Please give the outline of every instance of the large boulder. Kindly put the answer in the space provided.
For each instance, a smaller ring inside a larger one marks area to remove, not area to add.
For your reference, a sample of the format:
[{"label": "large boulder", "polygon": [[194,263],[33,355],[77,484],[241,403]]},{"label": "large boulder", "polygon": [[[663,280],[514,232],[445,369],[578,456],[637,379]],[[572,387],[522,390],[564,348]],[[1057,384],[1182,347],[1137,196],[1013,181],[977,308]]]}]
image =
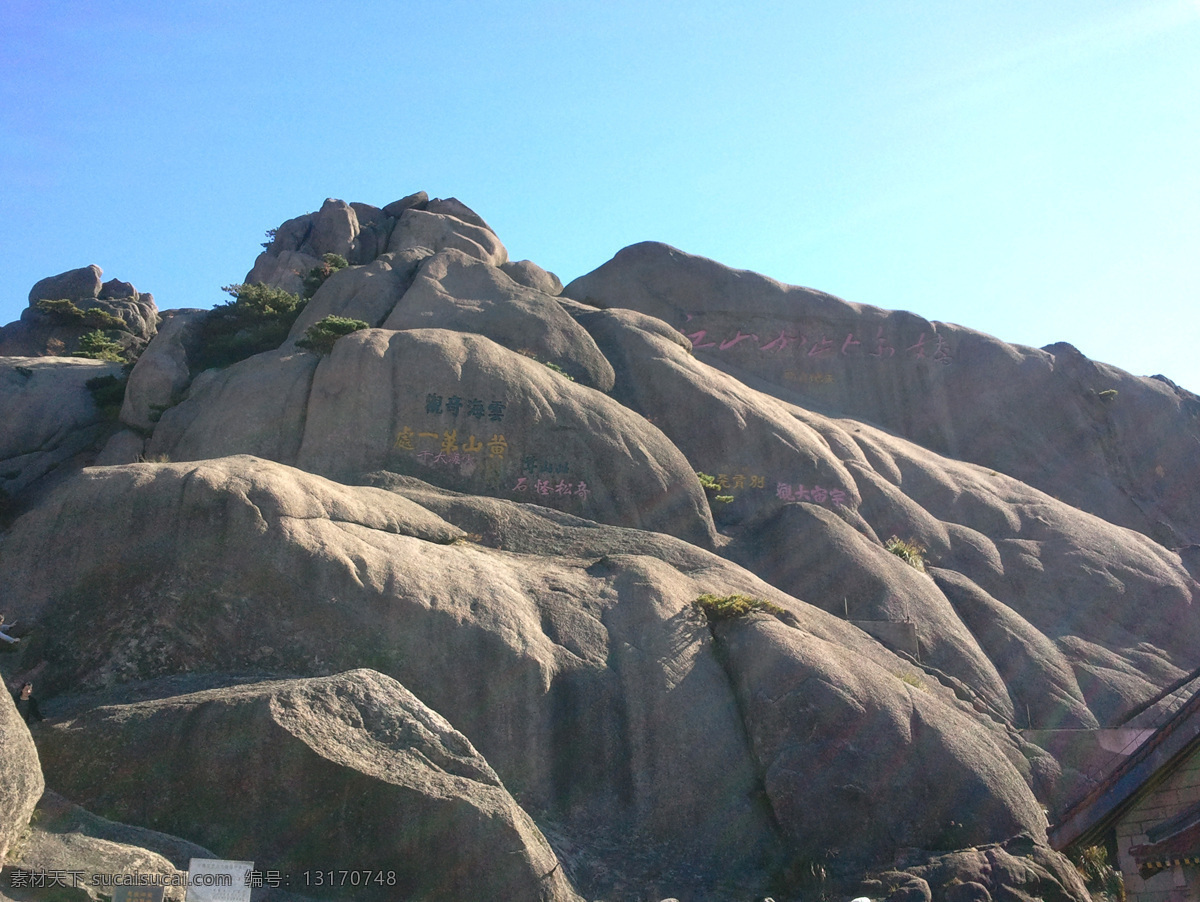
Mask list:
[{"label": "large boulder", "polygon": [[[135,359],[157,330],[158,311],[152,295],[138,292],[131,284],[114,279],[102,283],[101,267],[92,265],[40,280],[29,292],[29,305],[22,313],[20,320],[0,328],[0,356],[56,356],[69,354],[77,350],[81,336],[98,329],[120,345],[129,359]],[[59,309],[46,310],[38,306],[43,300],[59,303]]]},{"label": "large boulder", "polygon": [[[923,663],[937,669],[998,718],[1047,726],[1095,726],[1098,715],[1089,710],[1066,654],[1052,641],[1069,634],[1087,637],[1125,657],[1137,653],[1135,633],[1156,643],[1163,661],[1180,670],[1124,687],[1125,710],[1154,694],[1148,683],[1166,684],[1191,668],[1200,628],[1191,600],[1197,588],[1176,554],[1141,536],[1091,517],[1007,477],[933,453],[861,421],[835,419],[809,410],[763,380],[719,370],[692,355],[688,339],[654,317],[616,308],[575,314],[616,368],[613,396],[657,425],[698,470],[711,474],[734,500],[719,506],[717,521],[732,531],[725,553],[785,592],[856,620],[913,623]],[[883,544],[893,535],[920,546],[956,588],[952,601],[940,584],[888,554]],[[996,631],[973,601],[991,592],[993,602],[1009,611],[1008,628],[1023,635],[1024,651],[1016,656],[1007,630]],[[1161,610],[1163,626],[1136,626],[1131,594]],[[1124,709],[1105,700],[1097,710],[1108,720]],[[1109,685],[1111,668],[1089,678]]]},{"label": "large boulder", "polygon": [[39,280],[30,290],[28,300],[31,306],[43,299],[70,299],[74,301],[99,298],[103,286],[102,271],[100,267],[93,264],[87,267],[71,270]]},{"label": "large boulder", "polygon": [[424,210],[430,200],[426,191],[419,191],[383,206],[382,212],[386,215],[397,218],[406,210],[414,208]]},{"label": "large boulder", "polygon": [[44,782],[37,749],[28,729],[17,710],[12,698],[6,689],[0,689],[0,865],[4,862],[9,847],[25,830],[44,787]]},{"label": "large boulder", "polygon": [[186,309],[172,311],[138,360],[128,379],[121,414],[121,422],[141,430],[151,431],[162,412],[180,401],[191,380],[186,346],[207,314],[204,310]]},{"label": "large boulder", "polygon": [[532,261],[527,260],[504,263],[501,268],[513,281],[548,295],[557,296],[562,293],[563,285],[557,275],[542,268]]},{"label": "large boulder", "polygon": [[390,252],[397,252],[416,247],[424,247],[436,252],[448,249],[459,250],[484,262],[499,266],[508,261],[507,251],[499,239],[489,228],[466,222],[448,213],[435,213],[410,207],[402,212],[392,233],[386,249]]},{"label": "large boulder", "polygon": [[1049,902],[1088,902],[1092,897],[1075,867],[1067,858],[1031,836],[1018,836],[1003,842],[927,857],[923,861],[911,862],[906,859],[899,862],[903,869],[883,872],[864,881],[859,892],[882,896],[891,902],[913,898],[903,890],[910,886],[924,886],[925,898],[938,902],[990,902],[994,900],[1016,900],[1039,899]]},{"label": "large boulder", "polygon": [[314,218],[307,240],[300,250],[318,259],[325,254],[335,254],[345,258],[349,256],[359,232],[359,225],[356,212],[349,204],[342,200],[327,198]]},{"label": "large boulder", "polygon": [[[925,682],[927,732],[969,734],[964,743],[989,746],[977,783],[1002,796],[998,808],[968,806],[959,813],[987,837],[1009,827],[1028,801],[1009,783],[1022,752],[1010,736],[957,700],[953,692],[842,620],[786,596],[727,561],[675,539],[597,524],[541,507],[450,492],[404,477],[378,474],[384,489],[345,486],[261,460],[237,458],[196,464],[147,464],[90,470],[17,522],[0,543],[0,567],[11,576],[17,616],[40,626],[29,652],[50,662],[40,681],[47,693],[107,687],[116,694],[136,680],[198,672],[314,673],[366,665],[399,679],[453,721],[484,754],[523,805],[554,818],[599,885],[604,870],[673,872],[681,887],[736,876],[748,895],[792,849],[820,840],[822,833],[778,834],[760,785],[768,760],[747,744],[747,731],[790,747],[803,736],[734,693],[769,658],[779,685],[791,685],[816,665],[855,709],[907,690],[899,677],[916,673]],[[692,604],[701,594],[732,592],[766,598],[783,609],[785,638],[752,629],[744,657],[727,657]],[[961,766],[958,746],[920,745],[929,771]],[[886,730],[878,738],[879,754],[906,758],[911,736]],[[817,664],[773,651],[777,643],[810,643],[824,650]],[[837,761],[814,771],[814,779],[837,781]]]},{"label": "large boulder", "polygon": [[436,198],[428,201],[423,208],[426,212],[449,215],[468,223],[490,231],[494,231],[481,216],[457,198],[452,197],[448,198]]},{"label": "large boulder", "polygon": [[6,425],[0,433],[0,488],[13,496],[56,469],[69,470],[87,461],[110,430],[105,414],[97,406],[88,385],[89,381],[107,376],[118,378],[122,372],[119,364],[78,358],[18,357],[0,357],[0,421]]},{"label": "large boulder", "polygon": [[[269,863],[293,876],[314,868],[382,872],[386,879],[354,888],[355,899],[405,898],[578,900],[548,844],[529,817],[513,800],[494,771],[463,735],[394,680],[371,671],[359,670],[328,678],[240,685],[121,706],[107,706],[62,719],[46,731],[46,765],[56,784],[106,815],[194,838],[227,858]],[[341,897],[344,889],[309,887],[316,897]]]},{"label": "large boulder", "polygon": [[349,267],[333,273],[318,289],[295,321],[289,335],[292,340],[301,338],[309,327],[328,315],[361,320],[373,327],[381,326],[411,286],[422,263],[433,253],[425,248],[411,248],[401,252],[383,254],[367,265]]},{"label": "large boulder", "polygon": [[659,318],[688,336],[698,356],[763,380],[807,405],[880,424],[935,452],[998,470],[1117,524],[1136,529],[1172,547],[1200,543],[1200,506],[1191,487],[1200,483],[1200,457],[1193,452],[1200,435],[1200,399],[1162,378],[1141,378],[1088,359],[1066,343],[1039,350],[1010,344],[961,326],[930,322],[910,313],[850,303],[821,292],[784,284],[754,273],[732,269],[659,243],[647,242],[623,249],[609,262],[565,287],[563,295],[601,307],[628,307]]},{"label": "large boulder", "polygon": [[424,261],[412,284],[382,326],[387,329],[442,328],[483,335],[504,346],[555,365],[584,384],[606,392],[613,387],[613,370],[588,334],[552,296],[516,283],[500,269],[456,250],[446,250]]},{"label": "large boulder", "polygon": [[358,265],[370,263],[386,251],[391,232],[395,224],[395,218],[386,214],[383,210],[372,205],[353,202],[349,205],[356,215],[359,226],[359,232],[352,241],[347,259],[349,263]]},{"label": "large boulder", "polygon": [[1021,774],[995,741],[968,718],[925,690],[925,682],[908,670],[878,672],[867,662],[850,658],[825,642],[767,618],[719,626],[715,633],[724,651],[774,816],[802,854],[818,859],[830,850],[845,862],[867,863],[907,847],[953,848],[1002,839],[1026,831],[1045,840],[1045,817]]},{"label": "large boulder", "polygon": [[68,902],[98,902],[113,895],[114,887],[140,879],[157,881],[164,886],[165,898],[174,902],[183,902],[186,892],[183,882],[191,857],[214,858],[213,853],[195,844],[151,830],[116,823],[94,815],[48,789],[38,803],[30,832],[12,863],[16,869],[35,874],[62,873],[64,877],[42,881],[28,880],[29,886],[17,890],[27,902]]},{"label": "large boulder", "polygon": [[[860,507],[858,488],[828,441],[785,404],[694,357],[686,339],[655,318],[627,310],[614,309],[596,313],[575,313],[580,323],[589,331],[616,372],[612,396],[653,423],[684,453],[695,470],[714,476],[733,500],[721,508],[721,521],[732,524],[754,515],[762,515],[787,503],[778,488],[782,484],[824,488],[826,502],[847,513]],[[699,418],[704,428],[695,427]]]},{"label": "large boulder", "polygon": [[608,523],[662,531],[711,546],[715,534],[704,494],[685,458],[655,427],[602,394],[573,382],[539,363],[478,336],[436,329],[403,331],[361,330],[338,341],[328,358],[283,350],[253,357],[194,383],[186,400],[163,415],[149,445],[149,453],[187,461],[247,452],[346,481],[379,468],[415,476],[459,490],[529,501]]},{"label": "large boulder", "polygon": [[305,275],[322,262],[318,257],[298,251],[282,250],[275,254],[268,250],[260,254],[243,281],[248,284],[261,283],[288,291],[294,294],[301,294],[304,289],[303,283]]},{"label": "large boulder", "polygon": [[239,454],[248,454],[285,463],[294,463],[304,436],[309,395],[319,359],[315,354],[285,350],[256,355],[224,369],[204,371],[192,382],[183,401],[163,412],[147,446],[150,455],[178,460],[195,460]]}]

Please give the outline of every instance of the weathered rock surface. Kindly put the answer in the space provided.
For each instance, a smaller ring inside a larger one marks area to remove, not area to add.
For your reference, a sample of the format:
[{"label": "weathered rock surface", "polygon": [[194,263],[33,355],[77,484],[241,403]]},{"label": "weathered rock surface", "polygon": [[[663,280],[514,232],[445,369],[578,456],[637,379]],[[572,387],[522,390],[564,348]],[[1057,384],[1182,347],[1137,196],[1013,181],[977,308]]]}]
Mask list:
[{"label": "weathered rock surface", "polygon": [[107,376],[120,377],[120,364],[76,358],[18,357],[0,357],[0,421],[6,425],[0,433],[0,485],[9,495],[14,495],[57,468],[69,469],[91,459],[97,443],[106,436],[109,426],[87,387],[88,380]]},{"label": "weathered rock surface", "polygon": [[607,392],[613,385],[613,369],[585,330],[549,295],[519,285],[498,268],[479,261],[457,250],[443,251],[424,261],[402,300],[382,324],[385,329],[443,328],[483,335],[514,351],[524,352],[544,362],[553,363],[581,383]]},{"label": "weathered rock surface", "polygon": [[381,326],[409,289],[424,260],[433,254],[426,248],[413,248],[402,252],[383,254],[368,265],[347,268],[334,273],[321,285],[295,322],[288,337],[293,340],[300,338],[310,326],[327,316],[336,316],[361,320],[373,327]]},{"label": "weathered rock surface", "polygon": [[383,214],[398,218],[406,209],[425,209],[429,201],[428,193],[422,190],[406,196],[383,207]]},{"label": "weathered rock surface", "polygon": [[[124,348],[130,359],[136,358],[157,330],[158,312],[152,295],[138,292],[131,284],[114,279],[102,283],[102,270],[95,264],[41,280],[34,285],[29,294],[29,306],[23,311],[19,321],[0,327],[0,356],[58,356],[70,354],[77,350],[80,337],[99,328]],[[73,303],[79,312],[69,315],[45,312],[36,306],[43,300],[67,300]],[[94,322],[79,317],[90,311],[101,319]]]},{"label": "weathered rock surface", "polygon": [[187,309],[172,311],[136,363],[128,379],[121,414],[121,421],[130,426],[147,431],[152,430],[162,413],[181,399],[191,381],[186,346],[189,338],[208,311]]},{"label": "weathered rock surface", "polygon": [[892,902],[912,899],[914,890],[933,902],[990,902],[994,900],[1015,900],[1040,899],[1046,902],[1083,902],[1091,898],[1079,874],[1065,857],[1027,836],[1018,836],[1002,844],[992,844],[934,857],[918,864],[906,865],[904,869],[884,872],[863,884],[860,891],[883,897]]},{"label": "weathered rock surface", "polygon": [[72,270],[40,280],[30,290],[28,298],[30,306],[42,299],[65,299],[78,300],[99,298],[103,285],[101,268],[93,264],[87,267]]},{"label": "weathered rock surface", "polygon": [[37,804],[37,816],[33,832],[48,834],[74,834],[141,850],[164,859],[177,870],[186,871],[191,857],[208,858],[217,857],[211,850],[176,836],[111,820],[97,815],[51,790],[46,790]]},{"label": "weathered rock surface", "polygon": [[[971,845],[1034,829],[1044,837],[1044,817],[1020,773],[998,748],[995,740],[962,715],[926,693],[923,685],[913,686],[901,679],[912,672],[875,671],[867,662],[831,653],[825,642],[766,619],[719,627],[716,634],[725,654],[774,816],[802,853],[814,858],[834,848],[842,859],[864,863],[905,847],[934,848]],[[958,820],[969,809],[972,821],[960,825]],[[829,800],[823,805],[811,805],[812,797]],[[904,747],[903,757],[892,753]]]},{"label": "weathered rock surface", "polygon": [[[756,388],[706,365],[687,352],[687,340],[656,319],[624,309],[576,313],[616,369],[613,397],[652,421],[682,450],[696,469],[714,475],[734,499],[717,512],[717,521],[733,531],[727,554],[787,593],[859,620],[916,621],[924,662],[951,677],[980,704],[1005,720],[1040,712],[1035,724],[1095,725],[1066,657],[1051,642],[1063,635],[1081,635],[1133,655],[1140,639],[1158,643],[1168,661],[1189,661],[1200,630],[1191,602],[1197,586],[1177,555],[1140,536],[1081,513],[1015,481],[939,456],[860,421],[837,420],[811,412],[786,397],[771,397],[768,383],[746,377]],[[928,558],[955,572],[965,615],[938,585],[885,552],[881,540],[898,535],[924,546]],[[1010,609],[1010,627],[1025,634],[1026,654],[1014,660],[1006,638],[991,633],[970,601],[991,591]],[[1128,603],[1131,594],[1156,607],[1156,624],[1138,624],[1141,609]],[[1124,694],[1126,709],[1151,694],[1144,685]],[[1105,702],[1099,710],[1107,721],[1121,706]],[[1002,662],[1011,684],[996,670]],[[698,430],[696,411],[705,412]],[[972,639],[974,629],[988,641]]]},{"label": "weathered rock surface", "polygon": [[410,208],[401,214],[391,235],[387,248],[388,252],[398,252],[417,247],[424,247],[437,252],[449,249],[459,250],[484,262],[499,266],[507,261],[507,250],[490,229],[469,223],[447,213],[436,213]]},{"label": "weathered rock surface", "polygon": [[440,330],[403,331],[362,330],[340,340],[329,357],[285,352],[259,355],[196,382],[185,401],[164,414],[150,442],[149,453],[189,461],[245,452],[341,479],[383,468],[421,477],[457,490],[533,501],[609,523],[666,532],[708,545],[714,540],[708,505],[686,459],[656,428],[602,394],[574,383],[536,362],[478,336]]},{"label": "weathered rock surface", "polygon": [[44,787],[44,783],[37,750],[29,731],[19,714],[6,688],[0,691],[0,733],[0,866],[4,861],[8,848],[25,830]]},{"label": "weathered rock surface", "polygon": [[336,254],[344,258],[349,255],[359,231],[359,225],[356,212],[346,201],[327,198],[313,220],[312,228],[301,250],[318,259],[327,253]]},{"label": "weathered rock surface", "polygon": [[467,223],[494,233],[494,231],[481,216],[458,199],[452,197],[443,199],[437,198],[428,201],[423,208],[426,212],[452,216]]},{"label": "weathered rock surface", "polygon": [[283,249],[276,253],[267,250],[260,254],[243,281],[247,283],[261,283],[286,290],[294,294],[302,294],[304,276],[312,269],[322,262],[318,257],[297,251]]},{"label": "weathered rock surface", "polygon": [[[19,615],[43,624],[41,643],[28,652],[56,663],[40,678],[47,691],[123,684],[164,674],[253,667],[283,674],[370,663],[412,686],[472,737],[520,800],[562,822],[568,836],[603,835],[627,853],[650,854],[652,867],[686,884],[688,866],[708,880],[732,874],[751,886],[787,854],[761,798],[758,760],[746,744],[746,731],[787,747],[794,741],[785,721],[747,719],[732,688],[741,672],[722,663],[690,602],[704,591],[751,593],[785,605],[795,625],[781,628],[826,651],[806,664],[832,676],[847,653],[868,671],[866,699],[912,667],[848,624],[772,590],[745,571],[676,539],[607,527],[542,508],[445,492],[413,481],[394,488],[471,529],[487,522],[527,550],[507,552],[452,540],[464,533],[418,504],[379,489],[343,487],[278,465],[242,458],[198,464],[141,465],[84,471],[80,484],[22,518],[0,543],[0,566],[13,574]],[[993,761],[1022,758],[1012,739],[963,707],[950,691],[929,680],[926,738],[940,736],[946,723],[997,749]],[[1013,764],[980,775],[986,797],[998,796],[1007,818],[980,817],[980,831],[1000,839],[1014,817],[1026,831],[1041,829],[1041,815]],[[54,539],[78,532],[68,570],[46,571]],[[929,772],[954,773],[947,763],[960,739],[923,748]],[[878,738],[879,753],[908,757],[908,736],[893,732]],[[102,615],[81,618],[83,599],[108,598]],[[491,675],[485,690],[458,662],[464,661]],[[884,808],[895,789],[880,785],[877,797]],[[722,839],[732,828],[745,842],[732,847]]]},{"label": "weathered rock surface", "polygon": [[567,285],[564,295],[599,306],[631,308],[659,318],[691,337],[696,353],[715,364],[759,377],[820,409],[878,423],[937,453],[999,470],[1111,522],[1135,529],[1173,547],[1200,542],[1200,508],[1181,486],[1194,485],[1200,475],[1200,457],[1193,451],[1200,436],[1200,399],[1165,380],[1136,377],[1105,364],[1090,361],[1069,345],[1059,344],[1040,350],[1012,345],[960,326],[930,322],[910,313],[845,302],[830,295],[720,265],[653,241],[622,249],[609,263]]},{"label": "weathered rock surface", "polygon": [[60,872],[67,874],[61,881],[51,878],[47,884],[13,889],[22,899],[49,900],[71,898],[99,900],[112,897],[114,887],[123,880],[152,879],[163,883],[166,899],[183,901],[186,890],[180,882],[191,857],[212,858],[214,854],[200,846],[154,831],[113,822],[94,815],[48,789],[36,807],[36,819],[12,864],[17,869],[37,874]]},{"label": "weathered rock surface", "polygon": [[500,267],[513,281],[547,295],[556,296],[562,294],[563,286],[558,276],[543,269],[534,262],[527,260],[505,262]]},{"label": "weathered rock surface", "polygon": [[97,455],[93,463],[97,466],[112,466],[139,462],[144,458],[146,441],[142,435],[130,429],[123,429],[111,436]]},{"label": "weathered rock surface", "polygon": [[[151,824],[170,833],[190,834],[227,858],[272,862],[282,871],[297,875],[314,867],[395,872],[395,885],[356,887],[354,898],[509,899],[578,900],[542,834],[508,794],[497,775],[463,735],[394,680],[364,669],[328,678],[243,685],[127,705],[102,707],[60,720],[45,734],[46,765],[53,781],[97,809],[122,820]],[[158,772],[154,792],[143,792],[146,768]]]},{"label": "weathered rock surface", "polygon": [[[892,863],[904,869],[871,896],[922,902],[1084,898],[1045,846],[1042,808],[1078,775],[1018,733],[1114,724],[1200,664],[1200,498],[1194,490],[1200,401],[1164,379],[1139,380],[1057,345],[1038,352],[917,316],[849,303],[652,244],[636,245],[567,287],[530,261],[513,262],[486,221],[459,201],[418,193],[384,207],[333,200],[280,226],[247,278],[297,290],[322,253],[341,253],[352,264],[324,281],[278,348],[191,379],[189,361],[203,337],[182,314],[168,319],[134,371],[126,394],[124,431],[96,419],[79,361],[0,362],[0,413],[13,425],[4,487],[25,491],[0,523],[6,614],[31,630],[9,659],[14,669],[35,671],[64,767],[101,795],[109,789],[82,753],[94,736],[110,758],[126,735],[159,736],[236,723],[273,782],[386,781],[383,749],[382,680],[396,679],[469,738],[510,793],[508,831],[528,813],[544,828],[557,862],[524,842],[521,874],[577,885],[591,897],[721,899],[811,894],[823,867],[842,880]],[[232,796],[200,774],[231,772],[234,744],[193,752],[166,738],[175,771],[199,776],[165,801],[134,789],[156,766],[150,759],[122,770],[107,799],[157,818],[189,818],[217,838],[270,820],[251,783],[236,784],[255,804],[242,820],[217,812]],[[331,314],[368,323],[322,355],[295,347],[310,325]],[[734,592],[778,606],[773,611],[708,623],[695,600]],[[92,272],[84,303],[137,303],[135,288]],[[463,859],[489,860],[495,832],[462,841]],[[359,688],[313,680],[362,666],[386,675],[341,677]],[[976,851],[942,859],[933,871],[928,852],[975,844]],[[457,866],[433,855],[425,872],[451,880]],[[272,699],[303,697],[286,720]],[[307,795],[296,804],[345,822]],[[179,701],[202,684],[217,694]]]},{"label": "weathered rock surface", "polygon": [[245,453],[282,462],[294,462],[303,439],[309,392],[319,359],[316,355],[295,351],[259,354],[225,369],[204,371],[191,385],[185,400],[163,412],[148,445],[149,454],[158,457],[165,455],[177,460],[199,459]]}]

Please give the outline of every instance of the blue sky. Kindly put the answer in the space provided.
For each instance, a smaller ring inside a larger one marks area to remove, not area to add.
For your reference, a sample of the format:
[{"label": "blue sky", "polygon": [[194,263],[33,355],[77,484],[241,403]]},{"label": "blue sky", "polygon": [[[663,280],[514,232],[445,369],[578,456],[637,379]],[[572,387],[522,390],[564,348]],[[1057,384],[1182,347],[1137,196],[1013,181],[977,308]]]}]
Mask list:
[{"label": "blue sky", "polygon": [[529,258],[570,281],[634,242],[650,239],[862,303],[909,310],[1034,347],[1065,339],[1090,356],[1141,374],[1161,373],[1200,393],[1200,0],[1008,2],[811,3],[433,2],[280,3],[5,0],[0,24],[0,323],[16,319],[35,280],[89,262],[155,296],[161,307],[208,306],[225,300],[219,286],[244,278],[266,230],[333,197],[382,205],[417,190],[461,199],[490,221],[514,259]]}]

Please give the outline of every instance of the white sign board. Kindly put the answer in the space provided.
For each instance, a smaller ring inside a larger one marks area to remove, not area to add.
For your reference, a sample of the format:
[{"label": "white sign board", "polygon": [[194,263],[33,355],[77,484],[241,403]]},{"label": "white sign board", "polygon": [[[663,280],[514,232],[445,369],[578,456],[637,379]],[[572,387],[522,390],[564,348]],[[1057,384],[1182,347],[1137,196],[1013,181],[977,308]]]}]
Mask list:
[{"label": "white sign board", "polygon": [[212,859],[191,858],[186,902],[250,902],[251,890],[248,877],[253,868],[253,862]]}]

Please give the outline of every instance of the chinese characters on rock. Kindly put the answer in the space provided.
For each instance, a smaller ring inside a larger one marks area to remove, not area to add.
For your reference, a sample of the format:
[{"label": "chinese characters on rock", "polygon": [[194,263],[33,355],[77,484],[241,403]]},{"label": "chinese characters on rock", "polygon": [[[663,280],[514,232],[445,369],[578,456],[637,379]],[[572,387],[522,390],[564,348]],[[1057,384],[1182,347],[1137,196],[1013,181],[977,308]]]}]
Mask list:
[{"label": "chinese characters on rock", "polygon": [[954,358],[945,337],[935,331],[921,333],[917,341],[905,347],[894,346],[885,334],[884,327],[879,326],[873,339],[869,334],[847,331],[843,338],[841,332],[823,332],[807,335],[781,328],[777,336],[744,332],[738,327],[730,337],[727,330],[712,334],[706,329],[694,329],[690,323],[680,331],[691,341],[693,349],[723,351],[736,347],[771,354],[786,352],[805,359],[824,360],[837,357],[842,358],[869,357],[877,359],[926,359],[945,365],[952,363]]}]

